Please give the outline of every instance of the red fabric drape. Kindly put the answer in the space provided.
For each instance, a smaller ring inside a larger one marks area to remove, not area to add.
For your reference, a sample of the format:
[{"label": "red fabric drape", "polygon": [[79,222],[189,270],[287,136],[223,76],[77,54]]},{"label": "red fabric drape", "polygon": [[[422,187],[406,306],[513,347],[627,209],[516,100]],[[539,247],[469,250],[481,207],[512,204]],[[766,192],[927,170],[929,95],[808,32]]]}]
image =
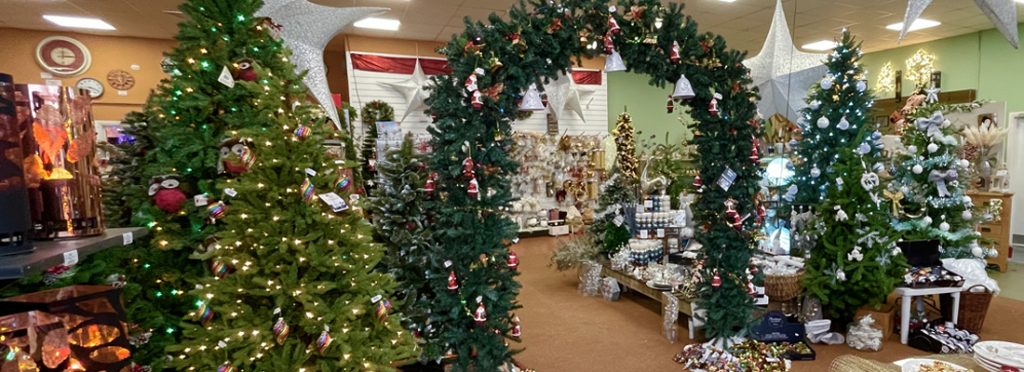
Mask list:
[{"label": "red fabric drape", "polygon": [[[416,58],[412,57],[393,57],[352,53],[351,57],[353,68],[366,71],[406,74],[412,74],[415,67]],[[420,59],[420,64],[425,74],[430,75],[444,74],[450,72],[447,65],[447,61],[436,59]]]},{"label": "red fabric drape", "polygon": [[602,76],[601,71],[572,71],[573,78],[575,83],[585,85],[602,85]]}]

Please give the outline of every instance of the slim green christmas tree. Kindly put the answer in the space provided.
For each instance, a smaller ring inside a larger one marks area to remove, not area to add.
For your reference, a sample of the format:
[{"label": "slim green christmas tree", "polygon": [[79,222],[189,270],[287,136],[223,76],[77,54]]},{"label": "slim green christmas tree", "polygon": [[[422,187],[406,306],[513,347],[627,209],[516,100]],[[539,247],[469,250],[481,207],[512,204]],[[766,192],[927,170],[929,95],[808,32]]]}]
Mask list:
[{"label": "slim green christmas tree", "polygon": [[378,136],[377,121],[389,121],[394,120],[394,110],[390,105],[383,101],[379,100],[368,102],[362,109],[360,115],[365,133],[362,140],[361,154],[362,158],[362,170],[361,178],[364,182],[362,185],[368,195],[376,189],[377,179],[378,177],[376,168],[377,158],[377,140]]},{"label": "slim green christmas tree", "polygon": [[383,252],[371,240],[370,225],[347,208],[345,196],[331,194],[342,182],[335,164],[326,157],[320,141],[330,133],[322,111],[306,102],[307,92],[289,60],[289,51],[272,34],[270,21],[252,16],[263,4],[258,0],[233,1],[230,5],[218,0],[192,0],[180,6],[189,19],[181,24],[178,47],[169,55],[178,65],[152,96],[147,109],[158,143],[146,156],[145,171],[151,175],[177,173],[151,185],[152,204],[141,214],[152,218],[154,251],[186,256],[181,250],[199,248],[193,256],[205,260],[211,274],[190,279],[188,320],[180,343],[170,348],[174,368],[203,370],[230,369],[285,371],[302,369],[335,370],[389,369],[395,361],[413,356],[410,334],[401,330],[396,317],[388,317],[393,280],[373,271]]},{"label": "slim green christmas tree", "polygon": [[942,105],[937,102],[938,89],[928,89],[929,96],[925,104],[907,118],[910,124],[904,130],[902,142],[907,152],[901,159],[894,175],[894,181],[885,194],[892,204],[892,213],[901,219],[896,226],[908,240],[939,240],[943,258],[984,258],[987,252],[978,245],[977,240],[981,235],[973,227],[980,219],[972,213],[973,203],[965,193],[968,186],[959,176],[969,173],[970,162],[960,157],[961,141],[956,131],[944,115],[953,111],[970,111],[972,105]]},{"label": "slim green christmas tree", "polygon": [[404,327],[420,337],[422,343],[430,344],[436,341],[436,329],[427,327],[433,300],[435,296],[429,281],[424,274],[424,267],[437,252],[432,241],[423,192],[427,177],[425,157],[415,153],[412,134],[408,132],[400,148],[389,151],[386,158],[379,162],[377,168],[382,180],[376,196],[372,198],[371,211],[378,217],[374,220],[375,238],[388,248],[381,265],[398,283],[395,299],[396,309],[404,315],[403,322]]},{"label": "slim green christmas tree", "polygon": [[109,227],[121,227],[130,226],[133,202],[147,199],[144,189],[132,186],[148,184],[150,180],[142,178],[141,159],[152,146],[153,140],[148,125],[146,116],[140,112],[131,112],[121,121],[126,125],[122,130],[122,135],[127,141],[116,144],[103,143],[110,149],[111,157],[109,162],[110,172],[104,177],[103,199],[105,224]]},{"label": "slim green christmas tree", "polygon": [[873,98],[867,90],[866,74],[859,62],[863,55],[858,45],[849,32],[844,30],[842,39],[824,63],[830,72],[817,84],[811,88],[806,107],[799,122],[803,135],[797,149],[794,183],[797,187],[796,204],[816,204],[824,200],[828,186],[834,182],[838,174],[834,166],[842,149],[856,146],[855,140],[861,127],[867,122]]},{"label": "slim green christmas tree", "polygon": [[639,161],[636,154],[636,133],[630,116],[626,111],[619,115],[615,128],[611,134],[615,136],[616,158],[609,180],[604,183],[598,200],[599,212],[599,217],[592,228],[601,243],[602,253],[616,253],[632,236],[629,227],[624,222],[624,212],[621,208],[627,203],[635,203],[639,197],[638,191],[639,185]]},{"label": "slim green christmas tree", "polygon": [[[848,31],[844,31],[842,42],[835,50],[829,62],[830,68],[843,66],[844,70],[830,70],[830,74],[818,87],[812,88],[811,100],[824,99],[819,107],[809,107],[805,113],[814,123],[818,118],[839,117],[839,122],[821,127],[815,124],[804,137],[812,147],[800,147],[810,163],[805,165],[827,168],[818,176],[805,180],[812,188],[810,199],[818,198],[817,191],[824,184],[826,193],[817,205],[815,232],[819,239],[811,252],[803,282],[808,293],[821,301],[827,315],[844,324],[850,321],[858,308],[865,305],[880,303],[903,278],[905,261],[895,243],[899,237],[892,225],[889,206],[885,200],[879,174],[885,168],[880,161],[881,135],[867,124],[867,115],[872,95],[863,85],[863,71],[856,61],[862,52]],[[811,151],[825,139],[831,148]],[[850,140],[833,141],[837,135],[846,138]],[[847,64],[836,61],[852,61]]]}]

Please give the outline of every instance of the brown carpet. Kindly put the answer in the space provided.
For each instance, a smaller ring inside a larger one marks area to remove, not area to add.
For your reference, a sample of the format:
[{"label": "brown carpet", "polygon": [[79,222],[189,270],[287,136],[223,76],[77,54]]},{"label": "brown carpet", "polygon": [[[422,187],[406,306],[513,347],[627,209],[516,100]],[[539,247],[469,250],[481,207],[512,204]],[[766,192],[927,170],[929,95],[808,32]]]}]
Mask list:
[{"label": "brown carpet", "polygon": [[[516,358],[525,366],[542,372],[603,371],[664,371],[681,370],[680,366],[672,361],[672,356],[688,342],[685,328],[679,327],[680,340],[673,344],[662,336],[659,304],[641,295],[626,294],[619,301],[611,302],[599,297],[586,297],[577,292],[578,279],[575,272],[559,272],[548,266],[550,255],[557,243],[555,238],[542,237],[524,239],[514,247],[521,261],[519,281],[524,285],[518,298],[523,308],[518,311],[523,326],[523,342],[518,346],[526,349]],[[981,335],[983,340],[1004,340],[1024,343],[1024,302],[997,297],[993,300]],[[794,371],[824,372],[835,357],[846,354],[853,354],[876,360],[889,361],[927,354],[899,343],[897,333],[891,339],[886,341],[881,351],[872,353],[859,352],[844,345],[831,346],[813,345],[818,354],[817,361],[794,362]]]}]

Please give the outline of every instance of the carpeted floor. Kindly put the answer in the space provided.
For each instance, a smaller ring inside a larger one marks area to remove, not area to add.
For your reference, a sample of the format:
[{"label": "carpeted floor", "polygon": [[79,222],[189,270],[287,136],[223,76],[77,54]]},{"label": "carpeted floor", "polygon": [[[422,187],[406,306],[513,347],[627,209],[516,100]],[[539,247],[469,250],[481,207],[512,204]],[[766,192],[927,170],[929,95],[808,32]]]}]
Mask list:
[{"label": "carpeted floor", "polygon": [[[598,297],[586,297],[577,292],[578,281],[575,271],[562,273],[548,266],[550,256],[557,242],[554,238],[526,238],[514,247],[521,260],[519,281],[524,285],[518,298],[523,307],[518,313],[522,321],[523,341],[519,346],[526,349],[516,358],[525,366],[542,372],[603,371],[663,371],[682,370],[671,358],[687,341],[685,328],[679,328],[681,340],[671,344],[662,336],[659,304],[640,295],[625,295],[618,301],[610,302]],[[1024,302],[997,297],[992,301],[982,335],[982,340],[1004,340],[1024,343]],[[814,345],[818,355],[816,362],[794,362],[794,371],[824,372],[835,357],[846,354],[852,354],[883,361],[892,361],[925,353],[899,344],[898,333],[885,343],[881,351],[873,353],[858,352],[844,345],[836,346]]]}]

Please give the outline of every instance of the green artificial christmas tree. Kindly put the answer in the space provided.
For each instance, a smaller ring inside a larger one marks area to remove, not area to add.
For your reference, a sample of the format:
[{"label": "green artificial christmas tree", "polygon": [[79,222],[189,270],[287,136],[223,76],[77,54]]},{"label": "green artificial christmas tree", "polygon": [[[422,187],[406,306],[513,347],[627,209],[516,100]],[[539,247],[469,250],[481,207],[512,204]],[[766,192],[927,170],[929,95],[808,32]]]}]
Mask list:
[{"label": "green artificial christmas tree", "polygon": [[829,72],[812,89],[807,100],[808,106],[802,112],[802,116],[798,121],[802,129],[802,138],[797,147],[795,162],[796,166],[793,184],[797,186],[796,204],[816,204],[824,200],[828,188],[839,174],[834,166],[842,149],[858,145],[855,140],[861,127],[868,122],[873,98],[867,90],[867,76],[860,64],[863,53],[848,31],[844,31],[841,41],[824,62]]},{"label": "green artificial christmas tree", "polygon": [[376,100],[368,103],[363,107],[360,113],[364,132],[361,150],[362,161],[361,174],[360,178],[365,182],[362,185],[368,196],[375,190],[378,179],[376,167],[377,160],[377,142],[378,134],[377,121],[390,121],[394,120],[394,109],[384,101]]},{"label": "green artificial christmas tree", "polygon": [[975,228],[981,217],[973,214],[973,201],[966,194],[968,183],[963,176],[969,173],[971,162],[960,157],[961,140],[956,130],[945,117],[945,113],[956,111],[969,111],[977,105],[942,105],[937,102],[938,89],[929,88],[926,103],[908,116],[907,122],[912,124],[906,127],[902,136],[902,142],[906,151],[895,168],[894,180],[885,194],[892,206],[892,213],[901,220],[896,226],[906,240],[938,240],[942,258],[985,258],[989,252],[978,245],[980,235]]},{"label": "green artificial christmas tree", "polygon": [[412,134],[408,132],[400,148],[390,150],[386,158],[379,162],[377,168],[381,178],[380,186],[371,203],[371,212],[378,217],[374,220],[375,238],[388,248],[381,265],[398,283],[395,299],[396,309],[404,315],[403,322],[404,327],[420,337],[421,342],[428,344],[435,342],[436,336],[433,328],[428,328],[429,311],[435,296],[428,279],[424,274],[424,267],[437,252],[432,240],[423,191],[427,177],[425,157],[415,153]]},{"label": "green artificial christmas tree", "polygon": [[98,145],[105,145],[111,155],[109,162],[110,170],[104,179],[103,197],[104,221],[108,227],[122,227],[131,226],[133,201],[149,199],[144,190],[136,185],[149,185],[149,180],[142,178],[141,160],[145,154],[153,145],[153,139],[147,123],[147,117],[142,112],[129,112],[121,122],[127,125],[122,129],[122,142],[114,144],[104,143]]},{"label": "green artificial christmas tree", "polygon": [[593,231],[601,243],[601,253],[614,253],[627,243],[632,236],[628,225],[624,223],[625,212],[622,208],[628,203],[635,203],[639,197],[639,162],[636,152],[636,132],[630,116],[626,111],[619,115],[615,128],[611,134],[615,136],[616,154],[616,159],[612,169],[611,176],[602,186],[601,194],[598,199],[599,217],[594,223]]},{"label": "green artificial christmas tree", "polygon": [[633,125],[631,117],[628,112],[623,112],[618,117],[615,128],[611,134],[615,136],[616,152],[616,165],[618,168],[618,173],[627,179],[627,182],[635,182],[639,180],[640,172],[640,162],[637,156],[636,149],[636,131]]},{"label": "green artificial christmas tree", "polygon": [[[824,155],[825,151],[809,152],[810,147],[800,147],[813,167],[817,161],[819,168],[827,168],[816,178],[811,176],[807,184],[812,185],[812,199],[817,197],[818,185],[826,185],[824,198],[817,206],[814,234],[818,239],[807,262],[803,284],[810,295],[820,300],[827,315],[842,324],[849,323],[860,306],[880,303],[902,279],[905,269],[905,260],[896,246],[899,237],[892,225],[889,205],[885,202],[879,173],[885,169],[880,160],[881,134],[866,123],[872,93],[862,85],[864,72],[856,61],[861,54],[860,48],[848,31],[844,31],[842,42],[835,50],[829,62],[830,74],[820,85],[811,89],[809,101],[823,100],[819,107],[813,104],[803,113],[815,127],[803,136],[810,146],[821,146],[821,138],[833,138],[828,133],[850,138],[846,141],[828,142],[833,155]],[[840,122],[820,128],[814,124],[821,117],[838,117]],[[835,61],[853,61],[848,64]],[[843,70],[830,70],[840,66]]]}]

